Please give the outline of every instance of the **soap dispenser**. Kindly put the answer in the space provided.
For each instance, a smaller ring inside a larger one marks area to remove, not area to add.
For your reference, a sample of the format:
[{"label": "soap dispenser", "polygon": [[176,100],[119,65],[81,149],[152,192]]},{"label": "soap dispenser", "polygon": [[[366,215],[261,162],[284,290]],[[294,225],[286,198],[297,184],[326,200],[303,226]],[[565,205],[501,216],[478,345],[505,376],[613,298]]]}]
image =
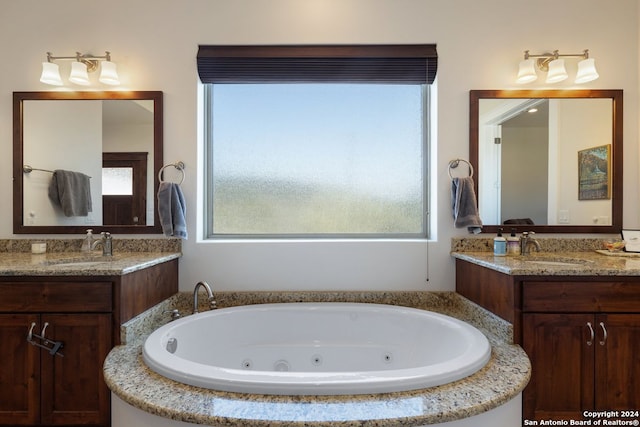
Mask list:
[{"label": "soap dispenser", "polygon": [[500,228],[498,232],[496,238],[495,236],[493,244],[494,248],[494,256],[505,256],[507,251],[507,244],[506,240],[502,235],[502,228]]},{"label": "soap dispenser", "polygon": [[510,236],[509,235],[506,239],[507,245],[507,254],[513,256],[521,255],[520,254],[520,241],[519,237],[516,236],[516,230],[512,228]]},{"label": "soap dispenser", "polygon": [[86,232],[86,236],[83,241],[81,248],[81,252],[91,252],[92,245],[94,241],[94,238],[92,233],[92,229],[87,229]]}]

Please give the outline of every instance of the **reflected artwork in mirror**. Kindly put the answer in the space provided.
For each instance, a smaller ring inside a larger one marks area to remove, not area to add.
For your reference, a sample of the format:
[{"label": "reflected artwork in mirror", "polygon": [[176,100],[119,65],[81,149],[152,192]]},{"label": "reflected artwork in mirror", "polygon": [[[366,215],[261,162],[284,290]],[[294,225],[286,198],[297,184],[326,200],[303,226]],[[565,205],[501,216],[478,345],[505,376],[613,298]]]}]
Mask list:
[{"label": "reflected artwork in mirror", "polygon": [[[112,92],[13,92],[14,131],[13,138],[13,229],[15,234],[30,234],[49,233],[53,234],[84,233],[89,227],[96,233],[103,231],[132,234],[162,233],[157,213],[158,172],[163,163],[163,115],[162,92],[156,91]],[[78,209],[77,203],[82,203],[82,209]]]},{"label": "reflected artwork in mirror", "polygon": [[[622,118],[623,90],[471,90],[470,95],[470,161],[476,172],[475,186],[480,216],[484,224],[482,232],[495,233],[498,229],[555,233],[619,233],[622,228],[622,135],[623,129]],[[599,197],[583,198],[585,178],[579,174],[588,169],[600,185]],[[584,153],[607,153],[606,158],[585,157]],[[587,169],[585,161],[591,162]]]}]

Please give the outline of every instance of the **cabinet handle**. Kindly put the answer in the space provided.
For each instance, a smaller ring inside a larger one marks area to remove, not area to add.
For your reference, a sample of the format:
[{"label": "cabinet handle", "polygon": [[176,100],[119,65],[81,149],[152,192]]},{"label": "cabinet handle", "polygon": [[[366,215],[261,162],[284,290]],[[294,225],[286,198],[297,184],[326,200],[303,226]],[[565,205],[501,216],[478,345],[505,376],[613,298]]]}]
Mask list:
[{"label": "cabinet handle", "polygon": [[599,324],[602,329],[603,333],[603,339],[598,343],[602,346],[604,346],[606,343],[608,335],[606,328],[603,322],[600,322]]},{"label": "cabinet handle", "polygon": [[[33,333],[33,330],[37,323],[33,322],[31,323],[27,336],[27,342],[32,345],[38,347],[48,350],[50,355],[64,357],[59,351],[65,345],[60,341],[54,341],[48,340],[45,336],[46,328],[50,325],[46,321],[40,335]],[[40,339],[40,342],[35,341]]]},{"label": "cabinet handle", "polygon": [[33,330],[37,323],[33,322],[32,323],[29,330],[27,337],[27,341],[31,343],[32,343],[33,337]]},{"label": "cabinet handle", "polygon": [[45,322],[43,328],[41,332],[41,339],[42,339],[44,344],[48,346],[49,342],[46,337],[45,332],[46,334],[46,330],[49,325],[49,323],[47,322]]},{"label": "cabinet handle", "polygon": [[590,333],[590,337],[588,341],[587,340],[587,345],[590,346],[592,345],[595,337],[595,333],[593,328],[591,322],[587,322],[587,326],[589,329]]}]

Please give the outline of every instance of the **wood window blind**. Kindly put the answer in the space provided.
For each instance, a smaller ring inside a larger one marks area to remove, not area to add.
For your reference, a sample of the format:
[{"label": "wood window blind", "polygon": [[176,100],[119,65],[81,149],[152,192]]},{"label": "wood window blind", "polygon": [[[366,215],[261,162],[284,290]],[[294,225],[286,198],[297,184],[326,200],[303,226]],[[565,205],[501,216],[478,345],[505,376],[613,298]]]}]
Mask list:
[{"label": "wood window blind", "polygon": [[321,45],[299,46],[199,46],[197,57],[197,65],[200,78],[203,83],[228,84],[251,83],[369,83],[392,84],[432,84],[435,78],[437,69],[437,53],[435,44],[422,45]]}]

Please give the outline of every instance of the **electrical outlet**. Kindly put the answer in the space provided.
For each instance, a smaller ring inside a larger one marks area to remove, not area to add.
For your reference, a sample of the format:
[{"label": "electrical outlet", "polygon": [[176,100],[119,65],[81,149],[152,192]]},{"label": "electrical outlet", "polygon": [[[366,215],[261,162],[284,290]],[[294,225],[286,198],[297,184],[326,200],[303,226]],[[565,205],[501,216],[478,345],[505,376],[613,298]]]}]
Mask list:
[{"label": "electrical outlet", "polygon": [[594,216],[593,219],[593,223],[599,225],[610,225],[610,221],[608,216]]},{"label": "electrical outlet", "polygon": [[570,217],[569,210],[559,210],[558,221],[559,224],[569,224],[570,222]]}]

